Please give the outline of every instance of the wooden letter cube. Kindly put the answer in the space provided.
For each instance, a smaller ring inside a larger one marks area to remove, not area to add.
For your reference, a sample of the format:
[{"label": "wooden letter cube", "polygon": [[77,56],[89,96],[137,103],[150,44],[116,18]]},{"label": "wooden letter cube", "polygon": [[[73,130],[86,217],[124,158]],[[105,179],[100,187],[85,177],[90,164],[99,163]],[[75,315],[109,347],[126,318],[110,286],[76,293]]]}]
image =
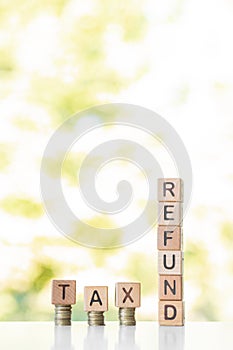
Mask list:
[{"label": "wooden letter cube", "polygon": [[159,278],[159,299],[162,300],[182,300],[183,298],[183,293],[182,276],[174,275],[160,275]]},{"label": "wooden letter cube", "polygon": [[183,239],[182,234],[182,228],[179,226],[158,226],[157,240],[157,244],[158,250],[182,250],[182,243]]},{"label": "wooden letter cube", "polygon": [[93,311],[99,311],[103,312],[108,310],[108,287],[106,286],[88,286],[84,287],[84,309],[86,312]]},{"label": "wooden letter cube", "polygon": [[53,280],[52,283],[52,304],[57,305],[72,305],[76,303],[76,281],[74,280]]},{"label": "wooden letter cube", "polygon": [[116,283],[115,296],[115,306],[121,308],[133,308],[140,307],[141,301],[141,285],[140,283],[122,282],[118,282],[120,283]]},{"label": "wooden letter cube", "polygon": [[161,202],[159,203],[158,204],[158,223],[159,225],[168,226],[172,225],[173,226],[181,226],[182,224],[183,219],[182,214],[182,204],[178,202]]},{"label": "wooden letter cube", "polygon": [[183,255],[182,251],[159,251],[158,254],[158,273],[161,275],[182,275],[183,273]]},{"label": "wooden letter cube", "polygon": [[183,326],[184,324],[184,303],[181,301],[159,301],[159,324],[162,326]]},{"label": "wooden letter cube", "polygon": [[182,202],[183,200],[183,183],[182,179],[178,178],[172,178],[168,179],[162,178],[158,180],[158,201],[161,202]]}]

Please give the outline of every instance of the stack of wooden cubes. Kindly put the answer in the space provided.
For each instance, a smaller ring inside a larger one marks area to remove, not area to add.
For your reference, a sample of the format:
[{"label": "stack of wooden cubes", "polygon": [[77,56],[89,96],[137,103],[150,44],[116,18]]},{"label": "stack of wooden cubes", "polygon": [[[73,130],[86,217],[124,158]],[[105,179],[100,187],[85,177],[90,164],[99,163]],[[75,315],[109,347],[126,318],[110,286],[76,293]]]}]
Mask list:
[{"label": "stack of wooden cubes", "polygon": [[183,212],[183,183],[182,179],[176,178],[164,179],[158,179],[158,214],[158,262],[159,284],[159,324],[163,326],[184,326],[184,313],[183,290],[183,234],[182,230]]}]

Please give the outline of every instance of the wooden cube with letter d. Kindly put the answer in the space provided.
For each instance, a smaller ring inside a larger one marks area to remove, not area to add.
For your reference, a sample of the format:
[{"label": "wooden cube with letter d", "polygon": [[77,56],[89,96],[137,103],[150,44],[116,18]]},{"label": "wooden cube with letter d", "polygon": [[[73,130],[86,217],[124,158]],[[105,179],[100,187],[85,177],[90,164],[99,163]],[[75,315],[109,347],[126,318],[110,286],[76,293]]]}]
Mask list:
[{"label": "wooden cube with letter d", "polygon": [[162,326],[183,326],[184,324],[184,302],[182,301],[159,301],[159,324]]}]

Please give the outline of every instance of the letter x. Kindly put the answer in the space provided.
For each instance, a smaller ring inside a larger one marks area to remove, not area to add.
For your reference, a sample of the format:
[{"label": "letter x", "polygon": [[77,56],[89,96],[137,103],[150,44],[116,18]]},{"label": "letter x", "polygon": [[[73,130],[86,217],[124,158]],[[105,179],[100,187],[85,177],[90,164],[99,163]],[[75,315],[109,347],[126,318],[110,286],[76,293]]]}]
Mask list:
[{"label": "letter x", "polygon": [[128,292],[127,292],[125,288],[124,287],[122,288],[125,293],[125,298],[124,296],[123,303],[127,302],[126,301],[128,297],[133,304],[134,301],[131,296],[130,293],[132,292],[133,288],[133,287],[130,288]]}]

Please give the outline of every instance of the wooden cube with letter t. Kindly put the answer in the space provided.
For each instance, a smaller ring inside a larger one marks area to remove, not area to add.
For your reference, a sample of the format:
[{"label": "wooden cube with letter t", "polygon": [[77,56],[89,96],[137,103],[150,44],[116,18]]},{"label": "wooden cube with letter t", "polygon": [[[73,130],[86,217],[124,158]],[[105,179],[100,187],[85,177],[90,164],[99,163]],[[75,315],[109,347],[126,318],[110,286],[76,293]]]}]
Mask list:
[{"label": "wooden cube with letter t", "polygon": [[158,235],[157,239],[158,255],[159,290],[159,324],[162,326],[183,326],[184,324],[183,282],[183,254],[182,249],[183,234],[182,232],[183,216],[182,204],[183,200],[183,181],[178,178],[171,178],[167,179],[158,179]]},{"label": "wooden cube with letter t", "polygon": [[74,280],[53,280],[52,283],[52,304],[57,305],[72,305],[76,303],[76,281]]}]

